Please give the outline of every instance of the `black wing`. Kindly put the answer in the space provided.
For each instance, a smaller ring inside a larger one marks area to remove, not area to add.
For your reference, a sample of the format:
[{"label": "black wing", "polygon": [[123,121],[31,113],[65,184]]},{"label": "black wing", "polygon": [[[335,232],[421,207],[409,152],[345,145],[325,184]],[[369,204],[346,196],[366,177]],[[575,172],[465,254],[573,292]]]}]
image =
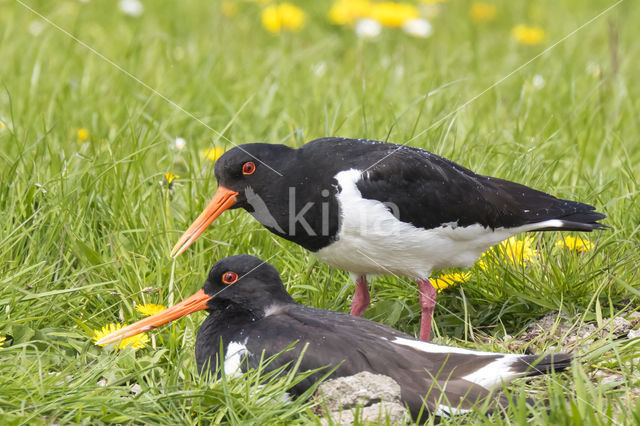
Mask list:
[{"label": "black wing", "polygon": [[607,217],[595,211],[594,207],[583,203],[560,199],[553,196],[517,183],[477,174],[451,161],[421,149],[379,142],[336,138],[327,138],[310,142],[304,148],[310,150],[331,144],[335,147],[334,152],[344,154],[337,159],[338,163],[366,170],[357,185],[363,197],[393,204],[398,207],[400,220],[427,229],[438,227],[446,223],[455,223],[459,226],[478,224],[492,228],[504,227],[508,228],[543,222],[552,219],[560,219],[564,225],[553,229],[589,231],[607,227],[596,222]]},{"label": "black wing", "polygon": [[358,186],[363,197],[393,203],[398,206],[401,220],[426,229],[437,227],[445,223],[456,222],[459,227],[477,224],[492,228],[504,227],[508,228],[537,223],[552,219],[559,219],[565,222],[563,229],[583,230],[587,231],[604,227],[596,222],[606,216],[594,211],[594,207],[583,203],[559,199],[553,196],[517,183],[480,175],[441,157],[420,150],[400,149],[365,173]]}]

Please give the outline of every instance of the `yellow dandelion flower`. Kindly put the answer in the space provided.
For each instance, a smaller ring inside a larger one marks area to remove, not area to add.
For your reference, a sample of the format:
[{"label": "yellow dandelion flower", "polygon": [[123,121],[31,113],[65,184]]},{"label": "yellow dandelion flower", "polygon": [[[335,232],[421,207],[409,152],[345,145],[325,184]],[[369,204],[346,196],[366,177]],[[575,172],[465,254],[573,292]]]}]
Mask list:
[{"label": "yellow dandelion flower", "polygon": [[533,248],[534,242],[534,237],[526,237],[522,240],[518,240],[514,236],[502,242],[492,251],[488,251],[484,253],[482,258],[478,262],[478,266],[485,271],[488,267],[487,262],[496,263],[500,262],[502,263],[523,266],[534,261],[538,254],[537,250]]},{"label": "yellow dandelion flower", "polygon": [[386,2],[381,2],[377,3],[373,3],[372,6],[369,17],[379,22],[383,25],[389,27],[402,27],[405,22],[419,17],[419,10],[413,5],[408,3]]},{"label": "yellow dandelion flower", "polygon": [[88,140],[89,136],[89,131],[85,128],[79,128],[76,133],[78,140],[83,142]]},{"label": "yellow dandelion flower", "polygon": [[135,309],[140,313],[145,316],[151,316],[163,311],[167,309],[166,306],[156,304],[152,304],[151,303],[147,304],[140,304],[135,306]]},{"label": "yellow dandelion flower", "polygon": [[6,338],[7,337],[4,336],[0,337],[0,347],[2,347]]},{"label": "yellow dandelion flower", "polygon": [[[135,349],[144,348],[149,341],[149,339],[145,333],[144,333],[123,339],[117,344],[117,349],[122,349],[128,346],[130,346]],[[108,335],[122,328],[126,327],[126,324],[116,324],[112,323],[106,325],[99,330],[94,330],[94,336],[93,338],[95,342]]]},{"label": "yellow dandelion flower", "polygon": [[583,253],[593,249],[594,245],[591,241],[580,238],[580,237],[567,236],[562,239],[558,240],[555,244],[556,247],[561,247],[577,251],[579,253]]},{"label": "yellow dandelion flower", "polygon": [[491,21],[495,19],[497,15],[497,7],[493,4],[482,2],[473,2],[469,10],[469,14],[471,18],[474,22],[486,22]]},{"label": "yellow dandelion flower", "polygon": [[179,178],[180,176],[174,174],[170,172],[169,172],[164,175],[165,183],[166,181],[167,185],[171,185],[174,180]]},{"label": "yellow dandelion flower", "polygon": [[228,18],[232,18],[236,16],[237,14],[237,4],[231,1],[223,1],[221,4],[221,11],[222,15]]},{"label": "yellow dandelion flower", "polygon": [[514,236],[504,241],[499,244],[500,257],[503,261],[523,266],[527,263],[532,262],[537,258],[537,250],[533,248],[534,242],[534,237],[526,237],[521,240],[517,240]]},{"label": "yellow dandelion flower", "polygon": [[339,25],[351,25],[360,19],[369,16],[372,6],[371,0],[339,0],[333,3],[329,11],[329,20],[333,23]]},{"label": "yellow dandelion flower", "polygon": [[225,150],[221,147],[212,147],[214,148],[209,148],[202,151],[201,155],[202,157],[214,162],[218,160],[225,152]]},{"label": "yellow dandelion flower", "polygon": [[467,272],[463,273],[454,273],[444,274],[430,280],[434,288],[436,288],[440,292],[448,287],[455,286],[468,280],[471,276],[471,272]]},{"label": "yellow dandelion flower", "polygon": [[529,26],[521,24],[514,27],[511,31],[511,36],[518,42],[522,44],[529,45],[536,45],[542,43],[546,37],[545,30],[540,27]]},{"label": "yellow dandelion flower", "polygon": [[284,30],[297,31],[304,27],[306,20],[306,15],[304,11],[295,5],[288,3],[278,3],[280,4],[270,5],[264,9],[261,16],[263,27],[273,33],[278,33]]},{"label": "yellow dandelion flower", "polygon": [[486,271],[488,268],[487,264],[485,261],[485,257],[487,256],[486,252],[477,262],[477,265],[484,271]]}]

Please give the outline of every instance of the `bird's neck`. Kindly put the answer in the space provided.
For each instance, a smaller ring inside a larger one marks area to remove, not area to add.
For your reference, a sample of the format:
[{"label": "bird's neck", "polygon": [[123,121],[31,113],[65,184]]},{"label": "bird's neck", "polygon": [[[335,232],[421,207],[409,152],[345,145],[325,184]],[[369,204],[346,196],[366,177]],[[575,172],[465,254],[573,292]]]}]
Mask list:
[{"label": "bird's neck", "polygon": [[328,245],[334,240],[339,228],[339,205],[335,195],[337,191],[334,185],[330,182],[324,183],[320,180],[305,179],[290,186],[285,186],[271,189],[278,192],[270,197],[265,196],[259,199],[255,196],[248,197],[246,209],[250,214],[271,232],[315,252]]}]

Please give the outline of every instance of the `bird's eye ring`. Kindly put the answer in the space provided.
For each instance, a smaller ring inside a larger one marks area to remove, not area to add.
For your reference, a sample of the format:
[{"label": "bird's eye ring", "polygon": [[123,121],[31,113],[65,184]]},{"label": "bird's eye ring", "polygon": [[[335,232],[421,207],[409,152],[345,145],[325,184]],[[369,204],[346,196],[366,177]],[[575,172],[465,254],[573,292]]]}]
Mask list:
[{"label": "bird's eye ring", "polygon": [[238,274],[234,272],[230,271],[228,271],[222,275],[222,282],[226,284],[231,284],[235,283],[238,279]]},{"label": "bird's eye ring", "polygon": [[256,167],[255,163],[251,162],[247,162],[243,164],[242,169],[242,173],[245,175],[250,175],[254,173],[256,169]]}]

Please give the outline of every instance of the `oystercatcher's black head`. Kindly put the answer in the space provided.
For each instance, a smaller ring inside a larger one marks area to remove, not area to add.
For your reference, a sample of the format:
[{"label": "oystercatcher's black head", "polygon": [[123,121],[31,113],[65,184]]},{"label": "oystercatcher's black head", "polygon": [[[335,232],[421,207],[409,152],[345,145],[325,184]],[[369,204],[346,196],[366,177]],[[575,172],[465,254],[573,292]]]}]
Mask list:
[{"label": "oystercatcher's black head", "polygon": [[116,342],[120,340],[155,328],[186,315],[202,310],[214,311],[226,309],[233,305],[233,312],[244,311],[250,313],[253,318],[261,318],[269,308],[294,302],[284,287],[277,270],[267,262],[249,255],[237,255],[220,260],[212,268],[201,290],[173,306],[161,312],[130,325],[102,338],[96,344],[101,345]]},{"label": "oystercatcher's black head", "polygon": [[295,154],[295,150],[284,145],[254,143],[233,148],[221,156],[215,164],[215,174],[218,184],[217,192],[202,213],[184,233],[173,248],[171,255],[175,257],[187,249],[208,226],[223,212],[228,209],[239,208],[254,209],[250,202],[258,193],[260,197],[268,197],[268,188],[274,186],[279,187],[283,185],[279,180],[284,177],[285,171],[291,177],[291,170],[296,166],[291,156]]},{"label": "oystercatcher's black head", "polygon": [[222,309],[234,304],[238,309],[251,311],[257,317],[263,316],[265,310],[271,306],[294,302],[284,287],[278,272],[272,265],[258,258],[248,255],[237,255],[220,260],[212,267],[202,289],[211,299],[208,303],[208,310],[215,310]]},{"label": "oystercatcher's black head", "polygon": [[286,173],[284,169],[291,168],[289,157],[296,151],[284,145],[274,144],[255,143],[232,148],[220,157],[215,164],[215,175],[218,185],[238,193],[234,207],[247,207],[245,190],[250,187],[255,193],[262,193],[264,189],[272,185],[275,179]]}]

